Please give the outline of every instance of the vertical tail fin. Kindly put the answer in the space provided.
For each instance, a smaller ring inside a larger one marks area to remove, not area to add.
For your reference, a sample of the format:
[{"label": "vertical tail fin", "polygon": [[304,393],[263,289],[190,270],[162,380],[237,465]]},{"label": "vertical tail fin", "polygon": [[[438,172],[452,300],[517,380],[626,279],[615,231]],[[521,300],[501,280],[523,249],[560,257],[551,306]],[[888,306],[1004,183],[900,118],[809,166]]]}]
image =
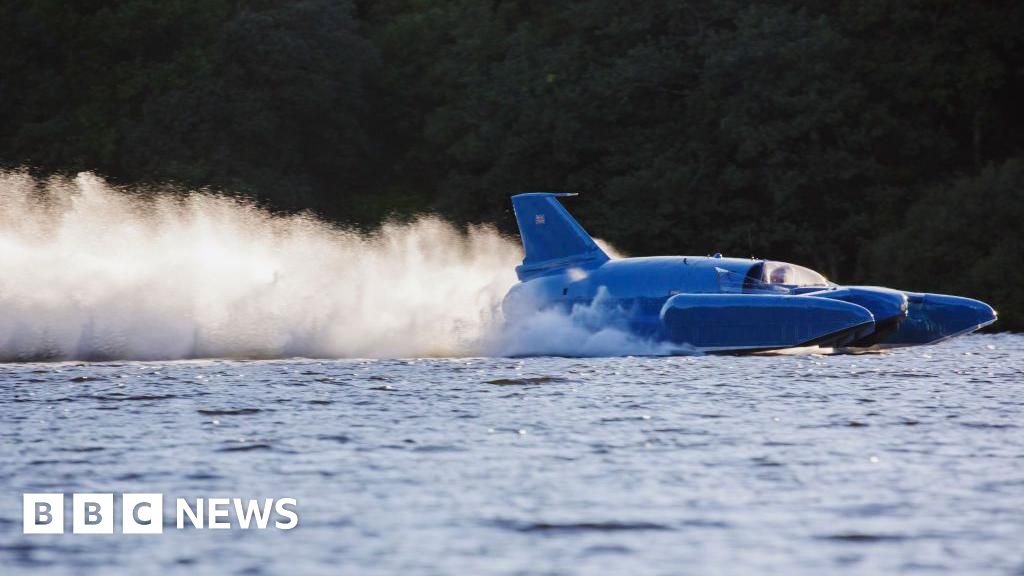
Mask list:
[{"label": "vertical tail fin", "polygon": [[513,196],[512,201],[525,253],[523,264],[515,269],[521,281],[545,271],[588,262],[600,263],[609,259],[589,235],[558,201],[556,197],[576,195],[568,193],[527,193]]}]

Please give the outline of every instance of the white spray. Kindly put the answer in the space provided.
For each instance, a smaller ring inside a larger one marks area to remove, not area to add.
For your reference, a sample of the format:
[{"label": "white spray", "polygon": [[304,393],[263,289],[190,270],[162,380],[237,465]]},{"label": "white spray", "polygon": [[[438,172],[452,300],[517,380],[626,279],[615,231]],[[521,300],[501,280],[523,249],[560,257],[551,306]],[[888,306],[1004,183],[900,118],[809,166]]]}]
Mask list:
[{"label": "white spray", "polygon": [[[601,355],[651,353],[647,346],[613,330],[591,329],[570,318],[546,315],[510,330],[500,318],[500,301],[515,279],[514,268],[522,258],[519,244],[490,227],[472,227],[465,234],[435,217],[422,217],[406,224],[388,223],[369,235],[339,229],[307,216],[275,216],[245,203],[207,193],[141,195],[133,191],[115,189],[91,173],[40,182],[22,172],[0,173],[0,360],[59,359],[169,359],[203,357],[270,358],[298,356],[335,358],[531,354]],[[580,339],[581,329],[594,336]]]}]

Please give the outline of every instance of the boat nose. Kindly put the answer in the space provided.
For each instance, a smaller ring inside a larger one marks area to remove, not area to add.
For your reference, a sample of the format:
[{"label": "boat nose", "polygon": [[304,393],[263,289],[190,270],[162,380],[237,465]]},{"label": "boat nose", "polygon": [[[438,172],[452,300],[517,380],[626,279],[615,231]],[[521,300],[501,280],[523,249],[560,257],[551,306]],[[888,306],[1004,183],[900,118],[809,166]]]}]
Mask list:
[{"label": "boat nose", "polygon": [[900,325],[895,333],[882,342],[886,344],[900,346],[936,343],[952,337],[973,332],[996,321],[998,315],[993,308],[984,302],[969,298],[940,294],[907,293],[909,304],[908,316]]},{"label": "boat nose", "polygon": [[958,315],[962,320],[963,324],[975,325],[979,327],[990,324],[997,319],[997,312],[989,305],[981,301],[969,298],[944,295],[928,294],[926,298],[930,302],[950,307],[956,310]]},{"label": "boat nose", "polygon": [[994,322],[998,319],[998,312],[989,305],[981,301],[970,299],[980,324],[982,326],[990,324]]},{"label": "boat nose", "polygon": [[928,311],[934,320],[940,320],[948,334],[953,334],[976,330],[992,323],[997,319],[997,313],[991,306],[981,301],[965,297],[937,294],[925,294],[924,299],[924,309]]}]

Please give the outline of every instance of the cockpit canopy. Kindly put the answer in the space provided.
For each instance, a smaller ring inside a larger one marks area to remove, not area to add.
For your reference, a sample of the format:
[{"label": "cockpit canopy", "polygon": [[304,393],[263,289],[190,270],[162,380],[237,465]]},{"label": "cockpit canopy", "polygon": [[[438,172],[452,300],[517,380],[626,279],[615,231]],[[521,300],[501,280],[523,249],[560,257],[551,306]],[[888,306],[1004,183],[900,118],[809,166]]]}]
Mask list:
[{"label": "cockpit canopy", "polygon": [[[780,285],[790,287],[826,287],[831,284],[824,276],[808,268],[783,262],[773,261],[765,261],[760,264],[761,270],[759,276],[759,281],[772,285]],[[748,278],[752,276],[757,277],[757,264],[748,274]]]},{"label": "cockpit canopy", "polygon": [[826,288],[834,285],[822,275],[808,268],[783,262],[771,261],[756,261],[745,273],[716,267],[718,278],[718,289],[723,293],[779,293],[786,294],[794,291],[806,292],[805,288]]}]

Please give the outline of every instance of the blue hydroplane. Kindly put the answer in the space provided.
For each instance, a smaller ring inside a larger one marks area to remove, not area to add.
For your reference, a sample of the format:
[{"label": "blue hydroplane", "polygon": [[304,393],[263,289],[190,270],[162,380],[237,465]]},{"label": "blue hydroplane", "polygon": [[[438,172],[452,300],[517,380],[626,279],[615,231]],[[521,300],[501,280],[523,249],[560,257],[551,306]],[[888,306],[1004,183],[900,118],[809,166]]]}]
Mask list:
[{"label": "blue hydroplane", "polygon": [[507,320],[514,321],[541,310],[560,309],[570,313],[577,308],[600,306],[602,314],[588,316],[603,318],[643,338],[678,345],[680,350],[735,353],[813,346],[854,349],[932,344],[980,329],[994,322],[998,316],[990,306],[977,300],[949,295],[907,292],[883,287],[838,286],[811,269],[788,263],[767,260],[708,256],[671,256],[610,259],[557,199],[574,193],[526,193],[511,197],[526,257],[516,271],[520,282],[511,288],[502,305]]}]

